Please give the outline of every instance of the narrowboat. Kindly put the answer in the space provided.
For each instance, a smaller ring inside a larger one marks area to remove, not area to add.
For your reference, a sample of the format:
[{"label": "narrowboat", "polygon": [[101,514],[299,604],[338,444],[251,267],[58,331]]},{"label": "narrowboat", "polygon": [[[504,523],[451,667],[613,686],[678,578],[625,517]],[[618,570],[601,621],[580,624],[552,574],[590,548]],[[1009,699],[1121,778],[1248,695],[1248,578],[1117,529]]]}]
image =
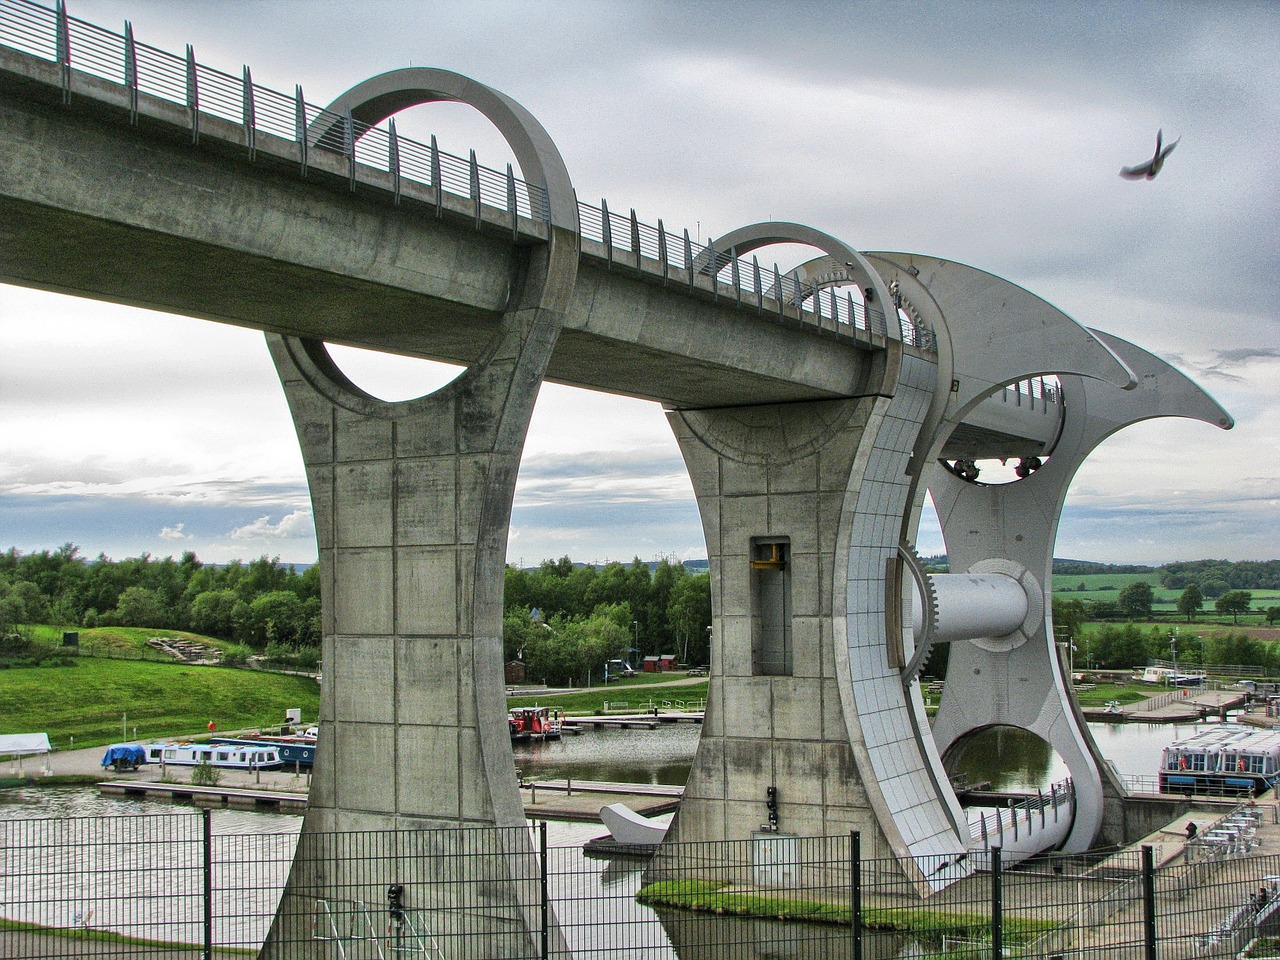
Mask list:
[{"label": "narrowboat", "polygon": [[264,736],[224,737],[214,737],[209,741],[214,744],[273,747],[278,751],[282,767],[290,769],[295,767],[310,768],[314,765],[316,746],[316,737],[303,735],[274,737]]},{"label": "narrowboat", "polygon": [[537,707],[523,707],[509,710],[509,728],[512,741],[520,741],[532,739],[549,740],[559,739],[562,735],[563,728],[562,724],[563,714],[559,708]]},{"label": "narrowboat", "polygon": [[1280,729],[1259,730],[1235,724],[1219,724],[1205,727],[1190,737],[1164,748],[1159,773],[1160,790],[1169,793],[1234,794],[1257,795],[1275,786],[1280,777]]},{"label": "narrowboat", "polygon": [[258,745],[183,743],[150,743],[144,746],[148,763],[184,766],[196,766],[205,762],[214,767],[248,770],[276,769],[282,765],[279,752],[274,746]]}]

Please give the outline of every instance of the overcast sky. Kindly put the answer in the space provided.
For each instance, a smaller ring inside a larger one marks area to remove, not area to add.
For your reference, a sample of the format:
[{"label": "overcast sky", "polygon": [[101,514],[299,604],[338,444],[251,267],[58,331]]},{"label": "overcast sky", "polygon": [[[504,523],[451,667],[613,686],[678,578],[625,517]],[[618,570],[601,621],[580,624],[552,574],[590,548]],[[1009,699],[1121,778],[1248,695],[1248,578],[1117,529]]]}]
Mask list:
[{"label": "overcast sky", "polygon": [[[439,66],[474,77],[523,103],[555,138],[580,197],[706,238],[761,219],[798,220],[864,249],[913,251],[971,264],[1025,286],[1082,322],[1136,342],[1189,373],[1237,418],[1234,431],[1176,419],[1137,424],[1107,442],[1080,471],[1070,493],[1055,555],[1103,561],[1157,563],[1190,558],[1269,559],[1280,556],[1280,265],[1279,260],[1280,6],[1261,3],[951,3],[484,2],[244,0],[68,0],[71,15],[120,31],[128,18],[139,41],[179,53],[191,42],[200,62],[234,73],[248,63],[256,82],[325,103],[366,77],[403,66]],[[314,529],[295,434],[260,333],[0,285],[0,545],[28,551],[74,542],[89,556],[175,555],[189,549],[209,563],[269,554],[295,563],[315,560]],[[517,489],[508,560],[528,564],[567,554],[577,561],[707,555],[691,489],[661,409],[654,404],[548,386],[541,393]],[[482,162],[501,168],[508,156],[499,138],[461,107],[437,106],[402,114],[399,131],[463,155],[474,145]],[[362,384],[392,398],[422,391],[439,372],[345,361]],[[1157,128],[1180,143],[1157,180],[1131,183],[1117,172],[1150,156]],[[936,529],[925,523],[921,552],[941,550]]]}]

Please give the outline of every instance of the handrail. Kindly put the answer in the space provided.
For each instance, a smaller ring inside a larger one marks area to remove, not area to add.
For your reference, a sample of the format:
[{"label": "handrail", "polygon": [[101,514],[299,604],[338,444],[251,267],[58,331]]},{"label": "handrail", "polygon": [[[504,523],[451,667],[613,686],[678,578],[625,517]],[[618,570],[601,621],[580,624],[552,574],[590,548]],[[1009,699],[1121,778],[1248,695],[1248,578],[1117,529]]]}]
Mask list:
[{"label": "handrail", "polygon": [[[128,21],[122,35],[68,15],[63,0],[53,9],[30,0],[0,0],[0,44],[61,65],[64,101],[71,97],[71,69],[127,87],[132,119],[136,119],[139,94],[187,107],[193,142],[200,138],[200,116],[215,117],[242,126],[251,159],[260,132],[296,143],[303,174],[313,148],[344,153],[349,157],[353,189],[360,166],[392,174],[397,202],[402,179],[435,189],[439,213],[442,192],[471,201],[477,226],[482,219],[482,207],[510,217],[513,231],[519,228],[518,218],[539,222],[550,221],[546,190],[514,176],[510,166],[503,172],[478,164],[473,150],[468,160],[438,149],[434,136],[428,145],[397,134],[393,118],[383,127],[335,116],[306,101],[300,85],[291,96],[253,82],[247,65],[240,77],[200,64],[188,45],[185,58],[134,40]],[[761,267],[755,256],[749,261],[690,239],[687,229],[678,235],[668,232],[660,219],[655,226],[610,211],[604,199],[598,207],[578,201],[581,237],[604,245],[607,263],[686,283],[690,289],[709,287],[711,294],[779,317],[792,316],[812,326],[868,341],[889,336],[884,310],[865,302],[863,291],[852,283],[838,286],[802,282],[797,275]],[[936,354],[936,336],[899,308],[894,339]],[[314,130],[343,131],[316,136]]]}]

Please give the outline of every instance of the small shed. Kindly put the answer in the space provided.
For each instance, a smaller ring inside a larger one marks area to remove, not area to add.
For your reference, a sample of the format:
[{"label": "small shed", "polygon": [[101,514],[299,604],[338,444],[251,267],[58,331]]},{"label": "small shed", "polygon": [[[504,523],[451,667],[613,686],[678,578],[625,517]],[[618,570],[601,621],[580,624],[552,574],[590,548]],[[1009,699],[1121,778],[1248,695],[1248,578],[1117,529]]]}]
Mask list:
[{"label": "small shed", "polygon": [[660,669],[659,665],[661,658],[657,656],[647,656],[643,658],[642,665],[643,672],[658,672]]},{"label": "small shed", "polygon": [[658,671],[663,672],[674,670],[676,665],[676,658],[675,654],[663,654],[658,657]]},{"label": "small shed", "polygon": [[515,659],[506,663],[504,669],[505,683],[508,685],[521,684],[525,683],[526,669],[524,662],[519,659]]}]

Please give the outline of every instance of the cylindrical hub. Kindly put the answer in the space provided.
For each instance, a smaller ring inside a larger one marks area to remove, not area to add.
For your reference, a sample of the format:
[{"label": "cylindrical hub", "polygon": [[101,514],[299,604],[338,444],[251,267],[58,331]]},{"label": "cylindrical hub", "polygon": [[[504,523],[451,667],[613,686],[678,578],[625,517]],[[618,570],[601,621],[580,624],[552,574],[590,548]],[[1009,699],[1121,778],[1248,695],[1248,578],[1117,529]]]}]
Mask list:
[{"label": "cylindrical hub", "polygon": [[[937,620],[932,635],[933,642],[947,642],[984,637],[998,637],[1010,634],[1022,626],[1028,615],[1028,599],[1022,585],[1015,578],[999,573],[967,574],[931,574],[930,578],[937,600]],[[922,636],[924,624],[923,604],[917,591],[913,611],[913,629],[917,640]]]}]

